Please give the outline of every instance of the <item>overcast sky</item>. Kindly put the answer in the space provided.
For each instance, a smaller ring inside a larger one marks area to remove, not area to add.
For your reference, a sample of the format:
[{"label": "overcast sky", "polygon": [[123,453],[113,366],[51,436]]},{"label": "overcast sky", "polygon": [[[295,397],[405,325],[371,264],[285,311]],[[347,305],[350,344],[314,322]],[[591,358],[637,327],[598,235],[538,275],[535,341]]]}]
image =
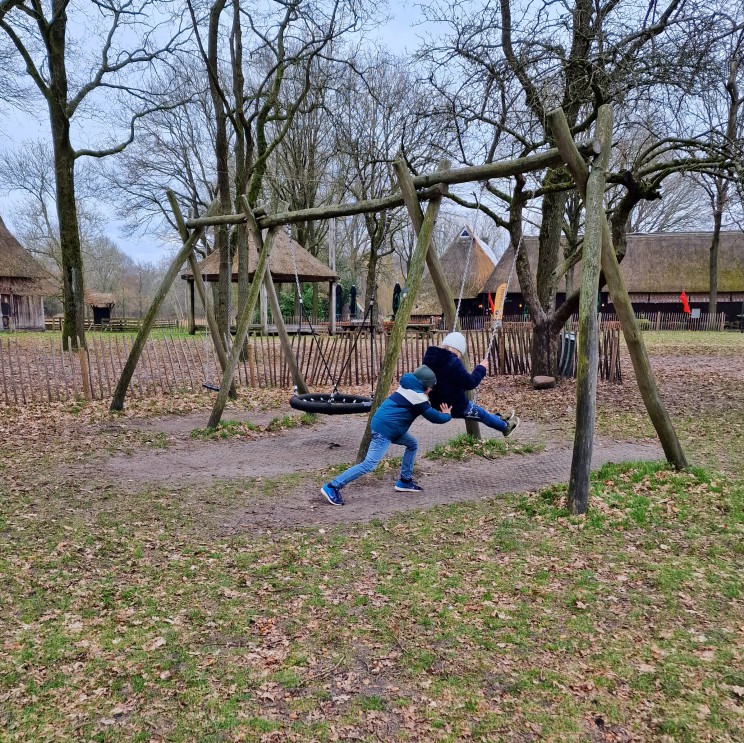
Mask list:
[{"label": "overcast sky", "polygon": [[[393,0],[390,9],[391,20],[377,29],[375,33],[370,35],[370,40],[377,39],[394,53],[401,54],[407,51],[413,51],[419,43],[418,38],[421,34],[421,27],[415,25],[421,18],[417,7],[404,5]],[[46,106],[40,109],[39,116],[34,116],[6,107],[0,114],[0,152],[15,149],[26,141],[44,140],[48,142],[50,138]],[[118,245],[135,260],[152,262],[158,260],[173,249],[173,245],[167,245],[154,236],[149,234],[139,238],[128,238],[123,236],[120,226],[112,215],[108,234]],[[0,214],[11,230],[14,228],[13,205],[18,198],[17,194],[3,193],[0,202]],[[80,142],[73,138],[73,144],[80,145]]]}]

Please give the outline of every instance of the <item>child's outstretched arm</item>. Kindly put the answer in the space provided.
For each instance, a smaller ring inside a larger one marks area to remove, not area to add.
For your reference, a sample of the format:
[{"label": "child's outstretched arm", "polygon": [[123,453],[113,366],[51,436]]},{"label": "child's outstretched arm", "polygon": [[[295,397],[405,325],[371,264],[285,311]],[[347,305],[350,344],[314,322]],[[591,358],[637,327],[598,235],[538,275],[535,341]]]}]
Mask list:
[{"label": "child's outstretched arm", "polygon": [[468,372],[462,362],[458,359],[453,371],[454,382],[462,389],[467,390],[471,390],[476,388],[487,374],[487,367],[481,363],[476,366],[471,374]]},{"label": "child's outstretched arm", "polygon": [[448,423],[451,419],[451,407],[443,402],[440,406],[441,412],[438,411],[429,404],[422,412],[423,417],[430,422],[438,424]]}]

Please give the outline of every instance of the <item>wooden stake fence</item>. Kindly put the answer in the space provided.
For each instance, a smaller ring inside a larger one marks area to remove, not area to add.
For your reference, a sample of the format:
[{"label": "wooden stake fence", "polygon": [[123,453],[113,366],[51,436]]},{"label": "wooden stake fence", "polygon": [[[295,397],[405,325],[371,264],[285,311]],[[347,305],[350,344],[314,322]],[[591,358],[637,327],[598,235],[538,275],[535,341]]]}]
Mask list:
[{"label": "wooden stake fence", "polygon": [[[110,399],[131,349],[129,339],[108,334],[90,334],[87,349],[71,352],[62,352],[61,340],[35,335],[0,336],[0,403],[13,406],[36,402],[61,402],[78,399]],[[139,397],[194,392],[209,394],[202,386],[204,382],[219,383],[219,365],[210,339],[178,336],[149,339],[129,385],[129,394]],[[302,372],[310,387],[329,390],[345,366],[340,386],[375,386],[387,346],[388,336],[376,332],[373,369],[370,335],[362,335],[352,353],[353,333],[334,336],[291,336],[292,347]],[[249,336],[235,375],[236,384],[243,387],[292,388],[292,375],[277,337]],[[489,360],[489,375],[525,375],[530,373],[529,351],[531,336],[530,325],[520,323],[499,330]],[[440,343],[446,331],[431,333],[409,333],[405,337],[396,366],[396,378],[419,365],[428,346]],[[618,329],[604,329],[600,334],[599,372],[602,379],[620,383],[620,337]],[[476,359],[484,358],[491,335],[491,330],[466,331],[469,354]]]}]

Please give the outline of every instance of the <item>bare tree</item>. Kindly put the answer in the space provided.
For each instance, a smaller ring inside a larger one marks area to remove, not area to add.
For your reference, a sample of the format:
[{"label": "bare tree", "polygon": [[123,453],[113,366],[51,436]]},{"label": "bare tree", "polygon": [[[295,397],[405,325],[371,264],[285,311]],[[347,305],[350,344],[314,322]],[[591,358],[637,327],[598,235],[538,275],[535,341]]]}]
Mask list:
[{"label": "bare tree", "polygon": [[[396,189],[396,182],[392,162],[400,152],[404,153],[413,169],[434,165],[450,142],[451,136],[442,121],[433,117],[432,95],[424,95],[404,61],[382,51],[375,54],[359,55],[348,72],[345,83],[335,94],[333,110],[333,121],[336,134],[336,150],[339,156],[338,176],[346,185],[347,193],[358,201],[378,198]],[[368,238],[368,249],[364,296],[369,296],[374,290],[379,260],[403,247],[404,231],[409,221],[405,212],[387,210],[363,215]]]},{"label": "bare tree", "polygon": [[[612,218],[619,251],[623,251],[628,218],[640,201],[659,199],[661,182],[674,172],[690,169],[703,159],[703,168],[713,167],[706,153],[700,156],[698,140],[688,135],[684,114],[686,97],[699,91],[698,80],[716,31],[716,14],[699,3],[669,0],[661,6],[653,0],[641,5],[624,0],[605,4],[576,0],[566,4],[490,0],[470,13],[458,2],[436,4],[427,11],[430,18],[448,24],[452,30],[445,42],[430,41],[424,55],[430,62],[430,78],[440,93],[447,96],[459,133],[459,160],[468,163],[529,154],[554,143],[547,115],[553,108],[562,107],[575,137],[590,135],[598,107],[605,102],[617,102],[617,136],[632,142],[629,132],[643,126],[636,112],[645,116],[650,105],[668,128],[628,156],[630,166],[607,180],[620,192]],[[579,258],[577,235],[565,237],[567,226],[576,225],[566,207],[574,183],[561,167],[534,177],[517,177],[510,186],[488,183],[486,189],[507,214],[503,216],[491,210],[490,217],[509,230],[513,247],[520,244],[526,213],[535,206],[540,210],[538,266],[532,268],[526,251],[519,251],[517,275],[535,327],[532,350],[532,374],[553,374],[557,358],[556,335],[578,304],[577,292],[556,309],[556,288]],[[564,249],[566,242],[575,248],[567,255]]]},{"label": "bare tree", "polygon": [[[99,0],[90,7],[73,5],[67,0],[53,0],[45,7],[40,1],[0,0],[0,27],[22,59],[29,77],[47,104],[54,159],[57,220],[60,238],[64,313],[64,343],[71,337],[84,343],[83,266],[76,198],[76,162],[83,157],[102,158],[121,151],[133,140],[136,121],[160,105],[143,85],[154,63],[176,49],[182,35],[177,22],[175,33],[171,30],[173,19],[166,16],[168,4],[149,0]],[[72,135],[73,124],[82,112],[86,117],[96,113],[107,93],[117,94],[135,108],[129,123],[129,133],[116,141],[104,135],[109,141],[99,147],[74,147]],[[68,10],[82,14],[75,21],[85,27],[88,48],[98,47],[89,59],[84,57],[79,44],[69,43]],[[100,99],[93,103],[96,93]]]},{"label": "bare tree", "polygon": [[[732,32],[721,40],[721,52],[715,56],[712,68],[718,74],[716,79],[711,79],[702,96],[702,113],[710,128],[710,140],[712,147],[717,145],[724,151],[730,153],[732,159],[740,161],[744,142],[744,92],[742,82],[744,75],[744,12],[740,12],[739,18],[724,17],[721,24]],[[710,250],[709,265],[710,286],[709,293],[709,313],[717,313],[718,251],[724,215],[736,192],[729,174],[712,173],[708,175],[702,174],[697,179],[708,196],[713,219],[713,231]],[[733,176],[740,179],[740,173]]]},{"label": "bare tree", "polygon": [[[202,38],[202,21],[193,5],[189,6],[201,55],[207,71],[216,124],[214,149],[218,192],[225,212],[229,212],[231,203],[242,212],[241,198],[247,197],[249,204],[254,207],[262,191],[271,156],[293,126],[296,118],[307,106],[315,60],[323,55],[337,38],[359,27],[361,6],[348,0],[275,0],[255,10],[242,8],[237,0],[231,3],[231,18],[225,34],[222,29],[222,15],[228,7],[227,0],[216,0],[209,6],[206,44]],[[217,247],[220,251],[220,294],[217,317],[225,321],[232,247],[238,252],[239,305],[244,302],[248,293],[248,237],[245,225],[237,225],[232,242],[226,231],[218,234]],[[288,79],[303,81],[293,98],[284,97],[282,93]],[[222,53],[226,46],[229,65],[222,65]],[[229,167],[231,162],[234,175],[231,182]],[[249,54],[252,62],[249,67],[245,62]]]}]

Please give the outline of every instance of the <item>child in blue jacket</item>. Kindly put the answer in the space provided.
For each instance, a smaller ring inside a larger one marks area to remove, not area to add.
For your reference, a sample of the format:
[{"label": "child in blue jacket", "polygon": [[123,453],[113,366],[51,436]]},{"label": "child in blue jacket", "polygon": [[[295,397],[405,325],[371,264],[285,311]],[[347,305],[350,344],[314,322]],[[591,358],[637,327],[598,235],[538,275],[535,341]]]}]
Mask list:
[{"label": "child in blue jacket", "polygon": [[371,423],[372,437],[365,460],[350,468],[322,487],[321,492],[331,505],[345,505],[340,490],[354,480],[373,471],[382,459],[392,443],[406,447],[402,462],[400,477],[395,486],[395,491],[410,492],[419,492],[424,489],[413,480],[413,468],[418,446],[417,439],[407,432],[414,420],[420,415],[433,423],[442,424],[451,420],[449,404],[439,404],[440,412],[431,406],[428,395],[437,383],[437,378],[428,367],[423,365],[401,377],[398,389],[385,400],[373,416]]},{"label": "child in blue jacket", "polygon": [[451,414],[453,418],[462,418],[475,420],[499,431],[507,438],[519,427],[520,419],[513,412],[506,418],[491,413],[469,400],[464,392],[476,388],[487,374],[487,359],[483,360],[469,373],[460,359],[466,353],[466,340],[463,334],[455,331],[445,336],[440,346],[432,346],[426,349],[423,361],[438,377],[438,385],[431,395],[431,403],[436,406],[445,403],[451,406]]}]

